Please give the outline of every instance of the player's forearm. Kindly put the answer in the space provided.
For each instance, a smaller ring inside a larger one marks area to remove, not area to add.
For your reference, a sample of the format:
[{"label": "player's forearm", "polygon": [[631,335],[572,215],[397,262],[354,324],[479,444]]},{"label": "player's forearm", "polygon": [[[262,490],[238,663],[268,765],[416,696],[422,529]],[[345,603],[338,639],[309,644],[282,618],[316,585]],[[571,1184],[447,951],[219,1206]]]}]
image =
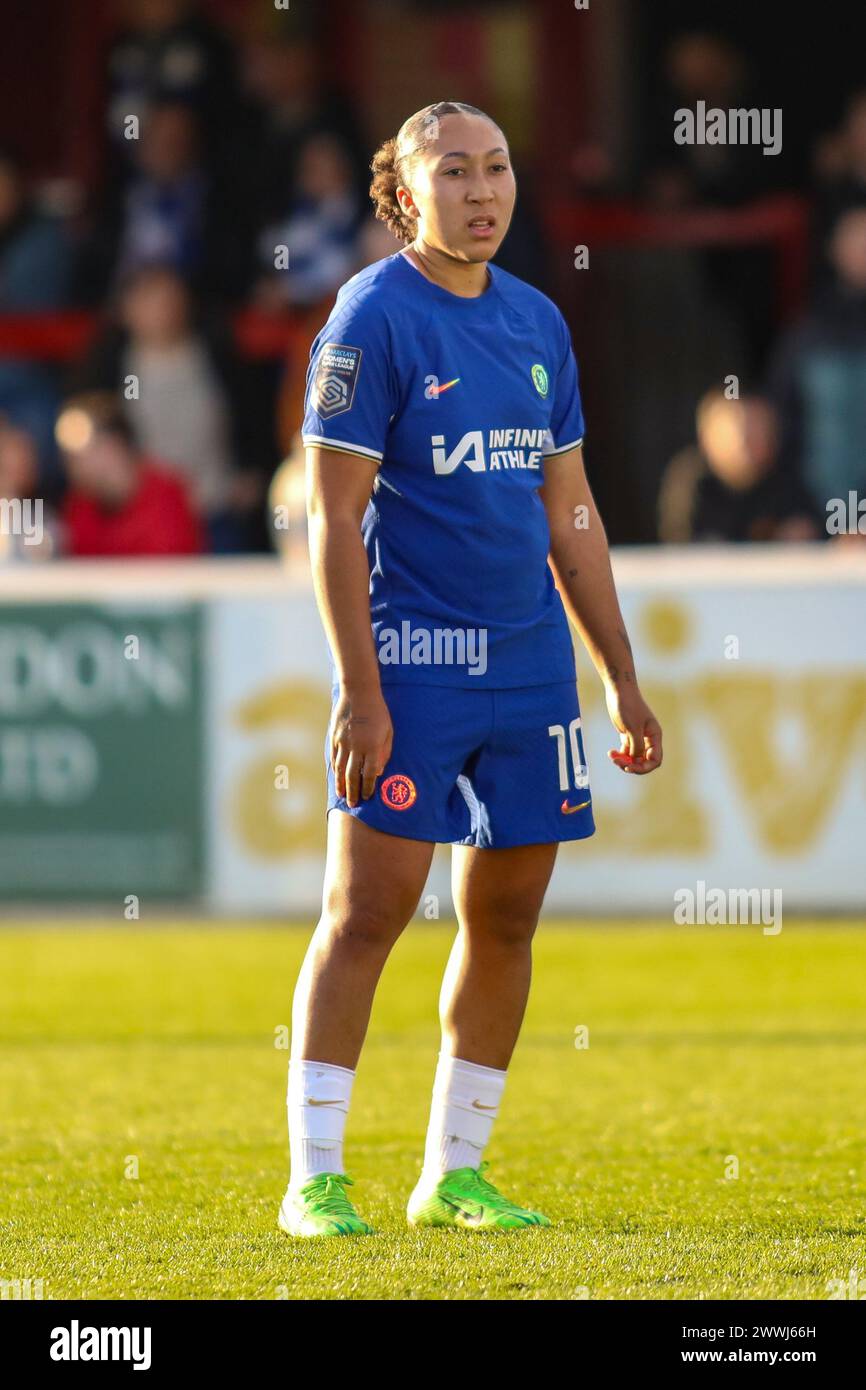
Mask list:
[{"label": "player's forearm", "polygon": [[605,531],[597,510],[592,503],[587,529],[561,528],[551,532],[551,563],[565,608],[602,679],[610,685],[618,686],[637,683],[633,655],[616,592]]},{"label": "player's forearm", "polygon": [[318,608],[334,660],[337,677],[345,690],[380,690],[380,674],[371,625],[369,593],[369,564],[358,524],[353,518],[327,518],[313,515],[309,522],[309,546],[312,577]]}]

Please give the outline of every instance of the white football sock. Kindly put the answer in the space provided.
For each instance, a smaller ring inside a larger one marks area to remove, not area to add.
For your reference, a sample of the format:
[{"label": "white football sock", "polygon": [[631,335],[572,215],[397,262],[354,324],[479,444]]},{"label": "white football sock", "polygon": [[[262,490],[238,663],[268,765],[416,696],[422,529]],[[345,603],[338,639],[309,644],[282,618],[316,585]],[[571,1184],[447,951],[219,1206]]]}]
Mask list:
[{"label": "white football sock", "polygon": [[478,1167],[497,1114],[506,1079],[505,1072],[440,1053],[434,1083],[430,1117],[426,1140],[422,1180],[437,1181],[448,1171],[467,1166]]},{"label": "white football sock", "polygon": [[292,1059],[289,1064],[287,1106],[291,1165],[290,1187],[296,1191],[319,1172],[343,1173],[343,1138],[355,1072],[337,1065],[314,1061]]}]

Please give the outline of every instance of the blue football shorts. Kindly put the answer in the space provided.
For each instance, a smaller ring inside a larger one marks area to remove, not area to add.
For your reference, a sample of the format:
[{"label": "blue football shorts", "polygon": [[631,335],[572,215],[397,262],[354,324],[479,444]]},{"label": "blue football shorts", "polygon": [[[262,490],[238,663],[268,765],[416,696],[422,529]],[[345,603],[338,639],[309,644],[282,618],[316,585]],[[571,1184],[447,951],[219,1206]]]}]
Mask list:
[{"label": "blue football shorts", "polygon": [[330,765],[330,723],[325,743],[328,789],[327,811],[337,808],[386,833],[437,843],[453,843],[492,848],[576,840],[591,836],[595,830],[575,680],[511,689],[477,689],[411,684],[382,687],[394,729],[393,750],[371,797],[351,808],[336,793],[334,772]]}]

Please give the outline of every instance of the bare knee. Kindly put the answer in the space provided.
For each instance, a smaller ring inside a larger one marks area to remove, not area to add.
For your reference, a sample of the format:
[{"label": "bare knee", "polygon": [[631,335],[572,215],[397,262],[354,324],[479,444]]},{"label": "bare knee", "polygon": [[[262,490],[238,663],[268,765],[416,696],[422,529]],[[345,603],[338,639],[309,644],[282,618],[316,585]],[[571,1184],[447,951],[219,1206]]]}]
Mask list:
[{"label": "bare knee", "polygon": [[411,915],[412,907],[407,910],[398,902],[386,902],[370,899],[348,898],[342,894],[332,894],[326,900],[318,931],[331,946],[368,953],[386,953],[398,938]]},{"label": "bare knee", "polygon": [[461,923],[472,941],[488,942],[500,947],[524,948],[530,945],[538,923],[539,907],[534,897],[530,900],[523,900],[519,896],[485,904],[483,909],[472,908],[460,913]]}]

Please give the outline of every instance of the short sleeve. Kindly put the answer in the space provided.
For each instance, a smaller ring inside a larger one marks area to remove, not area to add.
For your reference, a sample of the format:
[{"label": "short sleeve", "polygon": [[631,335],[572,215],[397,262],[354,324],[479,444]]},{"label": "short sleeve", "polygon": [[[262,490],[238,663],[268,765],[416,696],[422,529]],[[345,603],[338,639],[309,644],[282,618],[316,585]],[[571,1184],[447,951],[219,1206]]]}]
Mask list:
[{"label": "short sleeve", "polygon": [[389,323],[382,309],[366,297],[337,307],[313,344],[307,376],[302,439],[305,445],[316,445],[380,460],[384,455],[389,426],[397,408],[397,395],[392,357]]},{"label": "short sleeve", "polygon": [[585,429],[578,380],[578,371],[568,328],[560,313],[559,317],[560,337],[563,353],[558,370],[554,379],[551,418],[549,429],[550,436],[543,450],[545,456],[555,455],[576,447],[582,443]]}]

